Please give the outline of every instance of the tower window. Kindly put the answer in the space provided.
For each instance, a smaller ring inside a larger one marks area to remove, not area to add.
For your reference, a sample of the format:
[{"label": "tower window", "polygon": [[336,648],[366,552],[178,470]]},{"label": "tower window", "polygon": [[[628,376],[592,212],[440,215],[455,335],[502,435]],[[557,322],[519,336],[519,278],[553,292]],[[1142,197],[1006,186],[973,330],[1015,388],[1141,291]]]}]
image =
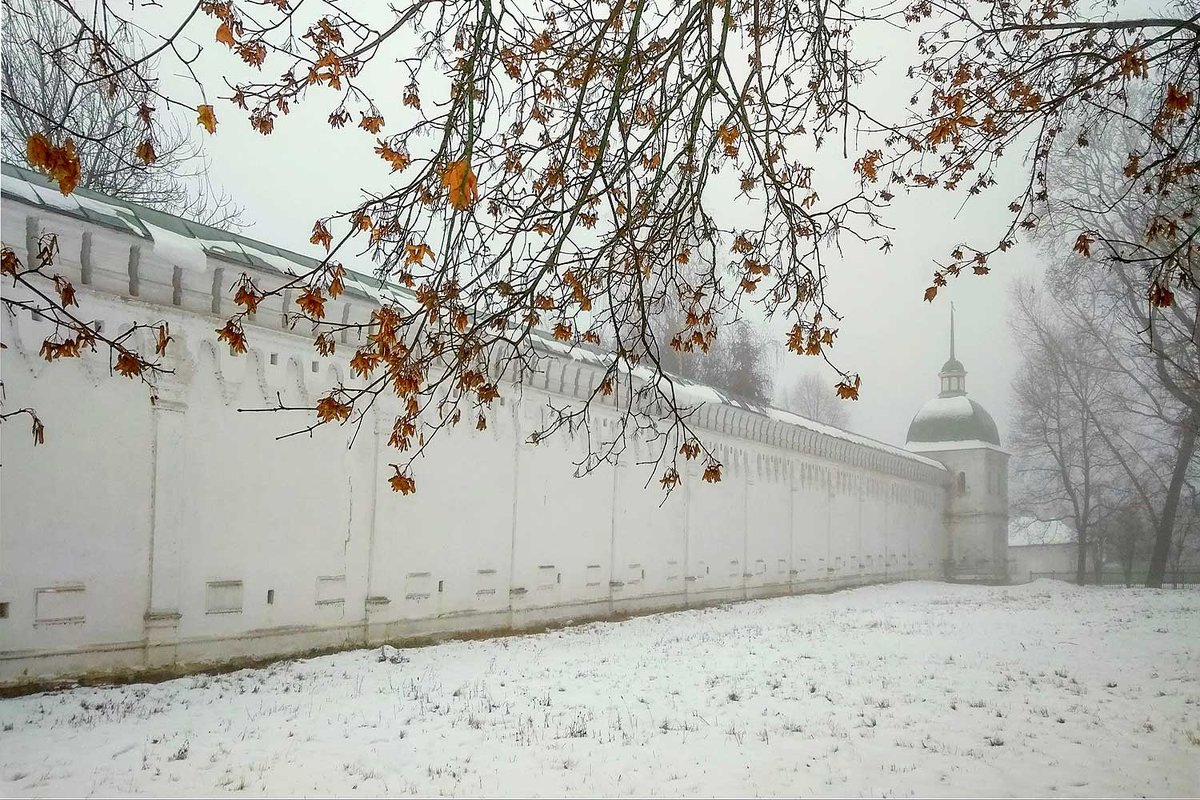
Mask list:
[{"label": "tower window", "polygon": [[967,483],[966,476],[965,472],[958,472],[958,494],[966,494],[967,490]]}]

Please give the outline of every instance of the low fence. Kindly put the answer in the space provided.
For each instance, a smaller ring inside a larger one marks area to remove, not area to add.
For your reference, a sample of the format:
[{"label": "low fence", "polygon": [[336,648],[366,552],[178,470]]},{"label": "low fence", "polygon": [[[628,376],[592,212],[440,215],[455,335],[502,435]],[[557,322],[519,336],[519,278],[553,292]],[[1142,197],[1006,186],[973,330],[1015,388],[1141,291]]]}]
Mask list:
[{"label": "low fence", "polygon": [[[1124,572],[1108,570],[1102,572],[1098,582],[1094,571],[1089,570],[1085,577],[1085,585],[1097,585],[1144,586],[1146,579],[1146,571],[1133,571],[1128,581]],[[1200,585],[1200,569],[1188,569],[1176,571],[1168,570],[1163,581],[1163,588],[1177,588],[1190,585]],[[1077,574],[1073,571],[1067,572],[1031,572],[1027,575],[1029,581],[1045,578],[1075,583]],[[1010,575],[1012,582],[1024,582],[1021,575]]]}]

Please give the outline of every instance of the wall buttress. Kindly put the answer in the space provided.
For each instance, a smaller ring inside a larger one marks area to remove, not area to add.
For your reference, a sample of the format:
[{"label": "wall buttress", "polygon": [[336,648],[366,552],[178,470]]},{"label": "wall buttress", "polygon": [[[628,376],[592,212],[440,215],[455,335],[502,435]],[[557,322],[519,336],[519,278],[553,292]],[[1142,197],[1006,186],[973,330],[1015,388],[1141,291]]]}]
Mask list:
[{"label": "wall buttress", "polygon": [[152,472],[150,484],[151,538],[149,549],[149,594],[145,616],[146,658],[150,665],[173,663],[179,637],[182,554],[181,533],[186,524],[189,493],[185,478],[187,455],[186,396],[192,375],[193,363],[182,334],[178,334],[164,365],[173,371],[160,377],[152,401]]}]

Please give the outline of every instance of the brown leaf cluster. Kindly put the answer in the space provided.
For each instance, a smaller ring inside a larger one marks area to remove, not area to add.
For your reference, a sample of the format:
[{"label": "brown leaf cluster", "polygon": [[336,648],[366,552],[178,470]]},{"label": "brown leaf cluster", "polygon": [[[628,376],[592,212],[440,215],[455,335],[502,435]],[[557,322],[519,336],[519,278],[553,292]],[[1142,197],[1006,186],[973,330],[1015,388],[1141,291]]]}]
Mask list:
[{"label": "brown leaf cluster", "polygon": [[56,147],[42,133],[34,133],[26,139],[26,155],[28,162],[32,167],[45,173],[58,182],[59,188],[63,195],[70,195],[79,183],[81,176],[81,166],[74,142],[71,138],[67,137],[62,145]]}]

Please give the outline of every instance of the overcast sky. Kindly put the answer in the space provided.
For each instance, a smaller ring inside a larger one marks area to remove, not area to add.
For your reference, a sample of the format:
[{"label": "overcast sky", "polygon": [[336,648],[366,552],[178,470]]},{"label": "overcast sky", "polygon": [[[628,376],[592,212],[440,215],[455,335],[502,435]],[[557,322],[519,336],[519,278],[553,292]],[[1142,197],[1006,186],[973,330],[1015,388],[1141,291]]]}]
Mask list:
[{"label": "overcast sky", "polygon": [[[1041,274],[1040,252],[1022,244],[991,264],[993,272],[985,277],[963,276],[941,291],[933,304],[921,299],[932,275],[934,258],[944,259],[958,241],[995,242],[1002,232],[1010,194],[1001,188],[962,207],[964,195],[937,191],[897,197],[887,218],[895,248],[886,256],[872,248],[852,247],[830,259],[832,305],[844,316],[833,354],[840,366],[862,375],[861,399],[851,405],[851,426],[858,433],[902,445],[910,418],[938,391],[937,371],[948,356],[949,302],[956,302],[957,354],[968,370],[967,392],[993,414],[1006,443],[1009,425],[1010,384],[1018,362],[1006,321],[1009,287],[1018,274]],[[315,219],[356,205],[363,189],[386,189],[388,177],[373,151],[374,137],[360,130],[332,130],[325,121],[331,103],[315,96],[276,122],[276,133],[265,137],[251,129],[244,113],[215,96],[228,93],[219,77],[226,68],[237,63],[223,49],[206,43],[204,56],[196,66],[215,106],[220,128],[204,140],[212,160],[211,178],[244,205],[251,224],[246,235],[319,257],[323,251],[307,241]],[[878,27],[855,37],[855,46],[887,56],[881,71],[863,90],[865,98],[878,106],[910,96],[915,86],[904,78],[910,40]],[[834,374],[820,362],[779,350],[777,383],[789,381],[806,369],[817,371],[834,384]],[[381,92],[398,95],[406,76],[389,73],[390,54],[370,68]],[[844,162],[840,152],[823,154],[819,169],[843,171],[849,181],[855,149]],[[161,76],[190,102],[200,102],[194,87],[168,74]],[[741,214],[746,201],[730,200],[720,213]],[[774,329],[778,342],[789,325],[779,324]]]}]

